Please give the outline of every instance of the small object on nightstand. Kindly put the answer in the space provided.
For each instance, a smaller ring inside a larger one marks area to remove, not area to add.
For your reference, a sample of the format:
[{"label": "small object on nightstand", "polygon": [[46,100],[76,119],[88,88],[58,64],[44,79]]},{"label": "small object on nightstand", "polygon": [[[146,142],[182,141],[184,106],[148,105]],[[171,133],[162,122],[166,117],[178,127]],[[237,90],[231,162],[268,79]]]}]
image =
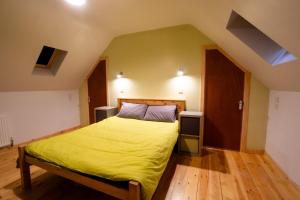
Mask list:
[{"label": "small object on nightstand", "polygon": [[183,111],[179,113],[179,137],[178,144],[179,152],[186,152],[194,154],[201,154],[202,146],[202,142],[201,127],[202,129],[201,121],[203,114],[202,112]]},{"label": "small object on nightstand", "polygon": [[95,116],[96,122],[102,121],[103,120],[109,117],[115,116],[118,112],[118,111],[117,107],[105,106],[101,106],[103,107],[98,107],[94,109],[95,111]]}]

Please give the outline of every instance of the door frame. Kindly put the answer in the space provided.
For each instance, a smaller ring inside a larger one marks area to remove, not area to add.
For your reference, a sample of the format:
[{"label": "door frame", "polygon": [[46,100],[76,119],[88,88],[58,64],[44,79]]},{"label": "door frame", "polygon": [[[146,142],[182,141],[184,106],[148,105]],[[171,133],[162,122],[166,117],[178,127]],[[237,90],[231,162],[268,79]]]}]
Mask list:
[{"label": "door frame", "polygon": [[[200,111],[204,113],[204,117],[205,115],[205,97],[204,99],[205,91],[205,83],[206,55],[206,50],[210,50],[215,49],[219,51],[221,53],[234,64],[241,70],[243,71],[245,76],[244,79],[244,84],[243,103],[242,124],[241,132],[240,151],[245,152],[247,152],[247,142],[248,126],[249,104],[250,86],[251,76],[252,76],[250,72],[243,67],[234,59],[220,47],[216,45],[206,45],[208,46],[203,46],[201,49],[201,81],[201,89],[200,94],[201,92],[201,98]],[[205,116],[202,123],[202,134],[201,141],[203,144],[204,130],[204,124]]]},{"label": "door frame", "polygon": [[[106,66],[105,64],[106,70],[106,83],[107,81],[106,85],[107,105],[110,105],[109,96],[109,86],[108,73],[109,75],[108,71],[109,61],[108,56],[101,56],[98,60],[97,58],[97,62],[94,64],[93,65],[88,72],[88,74],[87,74],[85,79],[84,80],[85,84],[86,82],[87,88],[87,104],[89,109],[89,101],[88,84],[88,80],[90,76],[91,76],[95,69],[98,65],[101,62],[99,61],[105,60]],[[88,119],[90,122],[90,118],[88,114]]]}]

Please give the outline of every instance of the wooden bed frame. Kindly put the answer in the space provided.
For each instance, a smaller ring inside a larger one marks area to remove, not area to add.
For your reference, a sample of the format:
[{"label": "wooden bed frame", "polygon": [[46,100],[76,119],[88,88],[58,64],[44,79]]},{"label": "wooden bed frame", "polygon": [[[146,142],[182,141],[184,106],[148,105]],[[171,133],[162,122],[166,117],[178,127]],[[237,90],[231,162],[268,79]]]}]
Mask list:
[{"label": "wooden bed frame", "polygon": [[[19,145],[18,148],[19,158],[19,162],[21,178],[21,186],[23,190],[30,190],[31,186],[30,165],[35,165],[46,170],[51,173],[68,179],[83,185],[104,193],[120,199],[139,200],[141,199],[141,186],[139,182],[131,180],[132,181],[128,181],[128,188],[121,188],[103,181],[94,179],[91,177],[53,164],[36,158],[26,153],[25,149],[27,145]],[[118,107],[120,108],[122,102],[139,103],[144,103],[150,105],[176,105],[177,109],[177,114],[185,109],[185,100],[167,100],[145,99],[118,99]]]}]

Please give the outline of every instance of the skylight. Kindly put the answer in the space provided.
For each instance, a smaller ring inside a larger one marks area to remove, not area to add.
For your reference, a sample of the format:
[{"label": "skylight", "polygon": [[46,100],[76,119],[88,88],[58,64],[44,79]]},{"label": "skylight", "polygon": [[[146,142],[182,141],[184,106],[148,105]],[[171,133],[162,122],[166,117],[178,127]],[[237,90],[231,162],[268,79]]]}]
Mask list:
[{"label": "skylight", "polygon": [[57,72],[67,53],[67,51],[62,50],[47,46],[43,46],[43,47],[39,55],[33,70],[32,74],[45,75],[56,75]]},{"label": "skylight", "polygon": [[43,67],[45,66],[46,68],[54,52],[55,48],[50,47],[46,46],[43,46],[42,50],[40,54],[36,63],[37,64],[41,66],[39,67]]},{"label": "skylight", "polygon": [[233,10],[231,14],[226,28],[243,42],[247,45],[253,50],[267,62],[273,66],[279,65],[280,64],[289,62],[298,59],[294,55],[274,41],[269,37]]}]

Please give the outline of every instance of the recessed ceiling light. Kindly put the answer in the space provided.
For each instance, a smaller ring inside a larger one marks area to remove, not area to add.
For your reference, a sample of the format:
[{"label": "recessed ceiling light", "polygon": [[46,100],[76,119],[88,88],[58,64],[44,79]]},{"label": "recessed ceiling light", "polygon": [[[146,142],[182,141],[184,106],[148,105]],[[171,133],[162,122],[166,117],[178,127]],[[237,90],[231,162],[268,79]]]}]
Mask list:
[{"label": "recessed ceiling light", "polygon": [[67,2],[73,5],[77,6],[81,6],[85,4],[86,2],[86,0],[64,0]]}]

